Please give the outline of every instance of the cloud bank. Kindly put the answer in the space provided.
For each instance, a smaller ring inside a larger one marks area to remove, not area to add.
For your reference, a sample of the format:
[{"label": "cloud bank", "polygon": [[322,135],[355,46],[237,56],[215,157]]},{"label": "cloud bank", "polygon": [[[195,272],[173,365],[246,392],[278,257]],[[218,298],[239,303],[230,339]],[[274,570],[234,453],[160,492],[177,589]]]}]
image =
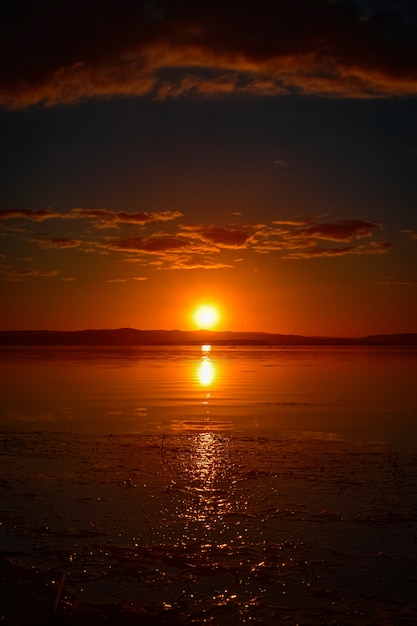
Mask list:
[{"label": "cloud bank", "polygon": [[371,4],[366,1],[353,3],[327,0],[259,0],[255,3],[246,3],[235,0],[147,0],[62,0],[56,3],[40,0],[35,3],[18,3],[1,25],[0,52],[4,62],[0,70],[0,104],[10,108],[23,108],[39,103],[49,106],[72,103],[91,97],[152,95],[157,98],[177,97],[190,92],[204,97],[241,93],[268,95],[296,93],[338,97],[367,98],[417,94],[417,25],[416,10],[411,4],[390,2],[376,4],[377,9],[370,10]]},{"label": "cloud bank", "polygon": [[[273,255],[283,259],[310,259],[338,257],[352,255],[379,255],[388,253],[392,244],[381,237],[383,226],[379,223],[356,219],[349,219],[337,221],[322,221],[316,218],[287,220],[277,219],[265,224],[254,222],[221,225],[211,224],[169,224],[162,231],[160,222],[171,222],[183,215],[179,212],[137,213],[112,212],[106,209],[73,209],[67,212],[60,213],[50,209],[46,211],[23,209],[0,211],[0,220],[4,225],[3,237],[9,238],[18,244],[21,251],[27,245],[26,259],[32,260],[30,245],[35,245],[45,256],[49,252],[57,253],[61,250],[73,255],[84,253],[104,255],[118,255],[125,264],[139,264],[141,269],[158,270],[222,269],[233,268],[244,259],[253,259],[258,255]],[[3,275],[13,280],[49,276],[57,274],[37,273],[32,268],[26,271],[21,258],[16,260],[15,270],[11,271],[10,259],[3,255]],[[34,233],[29,222],[43,222],[58,218],[67,221],[66,230],[75,232],[64,237],[52,236],[47,232]],[[19,220],[17,229],[8,230],[7,222]],[[411,231],[404,231],[404,238],[415,234]],[[121,223],[125,225],[122,237],[119,227]],[[146,276],[142,275],[135,280],[146,280]],[[236,259],[236,251],[244,255]],[[88,228],[82,223],[88,219]],[[159,230],[153,228],[157,222]]]}]

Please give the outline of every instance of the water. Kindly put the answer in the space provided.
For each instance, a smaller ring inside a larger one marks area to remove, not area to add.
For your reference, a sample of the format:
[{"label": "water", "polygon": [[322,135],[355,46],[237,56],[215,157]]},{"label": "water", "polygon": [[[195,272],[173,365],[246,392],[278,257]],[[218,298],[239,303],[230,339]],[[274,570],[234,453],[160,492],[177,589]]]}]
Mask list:
[{"label": "water", "polygon": [[414,626],[417,622],[415,599],[417,527],[417,353],[416,349],[296,348],[204,348],[3,348],[0,352],[0,580],[0,621],[18,626],[45,623],[94,625],[98,623],[235,626],[239,624],[321,624]]},{"label": "water", "polygon": [[127,433],[167,433],[205,430],[265,436],[303,436],[403,443],[417,443],[417,351],[413,348],[310,348],[224,348],[204,346],[200,347],[124,348],[3,348],[0,353],[0,425],[17,425],[21,428],[105,434]]}]

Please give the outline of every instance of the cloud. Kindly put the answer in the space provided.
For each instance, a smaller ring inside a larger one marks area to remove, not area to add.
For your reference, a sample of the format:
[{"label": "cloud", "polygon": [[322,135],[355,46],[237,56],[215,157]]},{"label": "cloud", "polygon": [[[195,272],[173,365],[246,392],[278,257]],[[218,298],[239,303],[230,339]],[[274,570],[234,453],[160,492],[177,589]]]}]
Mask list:
[{"label": "cloud", "polygon": [[183,250],[189,246],[189,244],[185,239],[173,235],[157,234],[149,237],[134,237],[114,240],[106,245],[107,249],[118,251],[127,251],[140,252],[148,254],[158,254],[168,251],[179,250]]},{"label": "cloud", "polygon": [[122,223],[143,226],[151,223],[171,221],[179,218],[183,216],[182,212],[176,211],[144,212],[131,213],[120,211],[112,211],[105,209],[87,209],[75,208],[70,211],[68,217],[80,219],[87,219],[93,222],[98,227],[110,228]]},{"label": "cloud", "polygon": [[136,276],[138,277],[133,277],[133,280],[140,281],[147,281],[148,279],[148,277],[140,276]]},{"label": "cloud", "polygon": [[372,236],[373,231],[380,228],[380,224],[372,223],[359,220],[345,220],[337,223],[328,223],[316,224],[304,229],[300,229],[295,233],[299,237],[312,238],[324,240],[349,242],[355,239]]},{"label": "cloud", "polygon": [[80,247],[83,241],[67,238],[37,238],[30,241],[37,243],[41,248],[46,249],[51,249],[55,248],[60,249],[67,249]]},{"label": "cloud", "polygon": [[223,248],[243,248],[247,247],[254,234],[256,227],[251,226],[237,227],[218,227],[214,225],[206,225],[185,226],[180,227],[189,236],[193,238],[200,239],[204,242]]},{"label": "cloud", "polygon": [[406,234],[408,238],[415,240],[417,240],[417,232],[414,231],[410,229],[406,229],[401,231],[402,233]]},{"label": "cloud", "polygon": [[7,59],[0,71],[0,103],[10,108],[22,108],[38,103],[51,106],[78,102],[84,98],[151,94],[162,99],[195,92],[203,97],[236,93],[271,95],[293,93],[362,98],[398,96],[417,93],[417,21],[398,4],[384,12],[382,8],[365,14],[362,9],[368,3],[337,2],[329,0],[258,0],[256,5],[235,0],[152,0],[145,2],[128,0],[62,0],[58,4],[40,0],[35,3],[18,4],[4,24],[0,44],[1,58]]},{"label": "cloud", "polygon": [[[279,252],[287,259],[303,258],[332,257],[351,255],[383,254],[389,251],[391,243],[383,241],[372,240],[373,234],[381,228],[381,224],[353,219],[343,221],[322,223],[311,220],[274,220],[271,227],[266,227],[258,232],[254,238],[253,249],[261,253]],[[331,247],[323,245],[325,241],[335,244]],[[363,239],[369,240],[364,243]],[[346,244],[341,246],[336,244]]]},{"label": "cloud", "polygon": [[151,223],[160,222],[165,222],[177,219],[183,216],[182,212],[169,210],[157,212],[139,212],[133,213],[121,211],[113,211],[106,209],[90,209],[74,208],[67,212],[58,212],[48,209],[39,210],[37,209],[20,209],[0,210],[0,221],[19,219],[41,222],[50,219],[86,219],[94,223],[96,227],[103,228],[109,228],[116,227],[121,223],[143,226]]},{"label": "cloud", "polygon": [[[6,219],[22,218],[42,221],[56,215],[69,220],[68,231],[72,224],[77,236],[55,237],[21,233],[4,235],[36,243],[42,250],[59,249],[80,249],[84,252],[103,255],[120,254],[125,262],[155,269],[218,269],[234,267],[251,253],[272,254],[284,259],[310,259],[322,257],[334,258],[349,255],[378,255],[388,253],[391,247],[390,242],[381,240],[378,236],[382,228],[381,224],[358,219],[330,221],[328,217],[318,218],[275,219],[268,224],[253,222],[233,223],[225,225],[205,224],[179,224],[176,228],[170,227],[170,232],[163,229],[145,236],[116,236],[103,235],[102,227],[116,227],[120,223],[137,226],[157,222],[167,222],[178,218],[181,214],[172,210],[154,213],[136,213],[114,212],[104,209],[73,209],[68,212],[56,214],[50,210],[39,212],[35,210],[19,210],[11,216],[8,211]],[[82,232],[83,225],[74,221],[86,219],[100,229],[93,242],[88,232]],[[416,238],[414,231],[408,230],[404,233],[409,237]],[[146,276],[137,276],[133,280],[146,280]],[[27,272],[27,277],[36,276]]]},{"label": "cloud", "polygon": [[308,226],[312,222],[307,220],[287,219],[289,220],[274,220],[273,219],[272,224],[277,225],[301,227],[302,226]]},{"label": "cloud", "polygon": [[407,287],[411,286],[412,287],[417,287],[417,280],[399,279],[382,279],[374,282],[378,285],[381,286],[385,286],[389,287],[394,286]]},{"label": "cloud", "polygon": [[49,209],[4,209],[0,211],[0,221],[19,219],[31,220],[37,222],[41,222],[50,219],[57,218],[61,218],[62,214],[56,212]]},{"label": "cloud", "polygon": [[384,254],[390,250],[391,246],[390,242],[372,242],[368,245],[352,245],[339,248],[335,247],[330,248],[318,246],[317,244],[304,248],[300,247],[290,251],[284,255],[284,258],[289,259],[293,259],[327,257],[334,257],[350,255],[375,255]]},{"label": "cloud", "polygon": [[59,270],[21,269],[9,266],[1,268],[3,275],[5,281],[12,282],[20,282],[29,279],[36,278],[53,278],[59,275]]},{"label": "cloud", "polygon": [[187,255],[178,255],[165,258],[165,263],[160,263],[158,269],[171,270],[187,270],[202,269],[209,270],[228,269],[232,269],[233,265],[214,260],[211,256],[207,256],[198,254],[191,254]]},{"label": "cloud", "polygon": [[291,251],[286,254],[284,258],[291,259],[311,258],[324,257],[328,257],[343,256],[355,253],[355,246],[349,246],[341,248],[323,248],[316,246],[310,246],[312,247],[301,248]]}]

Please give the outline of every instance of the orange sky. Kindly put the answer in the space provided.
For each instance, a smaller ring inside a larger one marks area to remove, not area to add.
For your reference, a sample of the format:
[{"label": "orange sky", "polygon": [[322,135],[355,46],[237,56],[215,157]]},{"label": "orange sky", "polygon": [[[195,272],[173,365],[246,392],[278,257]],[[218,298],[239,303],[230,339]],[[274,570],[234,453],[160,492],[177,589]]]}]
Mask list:
[{"label": "orange sky", "polygon": [[220,308],[219,329],[344,336],[417,331],[417,151],[415,19],[403,3],[386,2],[387,12],[365,0],[350,3],[295,0],[275,4],[260,0],[254,12],[232,2],[166,2],[117,4],[108,0],[98,5],[73,1],[58,8],[44,1],[9,10],[0,47],[9,64],[0,75],[1,190],[0,207],[0,276],[2,295],[0,329],[166,328],[194,329],[193,311],[203,301]]}]

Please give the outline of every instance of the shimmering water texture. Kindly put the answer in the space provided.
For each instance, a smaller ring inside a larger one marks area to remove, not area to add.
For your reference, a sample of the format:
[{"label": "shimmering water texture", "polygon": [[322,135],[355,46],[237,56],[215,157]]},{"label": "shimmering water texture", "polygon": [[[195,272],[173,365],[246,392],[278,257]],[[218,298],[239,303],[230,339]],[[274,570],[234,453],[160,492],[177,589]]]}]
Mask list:
[{"label": "shimmering water texture", "polygon": [[416,625],[417,545],[417,454],[414,449],[397,451],[387,445],[351,443],[302,437],[287,439],[255,437],[205,430],[190,433],[102,435],[2,430],[0,434],[1,494],[0,556],[3,596],[0,612],[4,624],[211,624],[220,626],[242,624],[362,624]]},{"label": "shimmering water texture", "polygon": [[317,437],[410,443],[417,443],[417,353],[416,349],[298,348],[228,348],[195,346],[180,348],[86,348],[0,349],[0,425],[30,429],[103,434],[140,433],[146,434],[201,431],[209,427],[211,431],[268,436],[285,436],[308,432]]}]

